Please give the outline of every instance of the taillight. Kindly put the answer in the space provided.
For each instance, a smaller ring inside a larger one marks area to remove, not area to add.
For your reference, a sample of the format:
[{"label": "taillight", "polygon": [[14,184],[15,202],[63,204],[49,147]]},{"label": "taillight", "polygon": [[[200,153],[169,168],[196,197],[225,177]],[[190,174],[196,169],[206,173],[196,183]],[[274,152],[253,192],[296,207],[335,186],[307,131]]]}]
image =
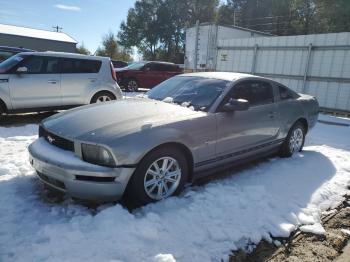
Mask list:
[{"label": "taillight", "polygon": [[114,69],[114,67],[112,63],[113,62],[110,63],[111,75],[114,81],[117,81],[116,73]]}]

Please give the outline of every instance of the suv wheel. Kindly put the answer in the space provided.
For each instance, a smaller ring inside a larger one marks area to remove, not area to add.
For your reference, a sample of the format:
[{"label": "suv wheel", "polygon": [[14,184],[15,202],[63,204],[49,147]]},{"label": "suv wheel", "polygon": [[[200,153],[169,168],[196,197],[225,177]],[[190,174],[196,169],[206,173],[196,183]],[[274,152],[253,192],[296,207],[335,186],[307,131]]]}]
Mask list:
[{"label": "suv wheel", "polygon": [[136,79],[128,79],[126,82],[126,90],[130,92],[137,92],[139,87],[138,83]]},{"label": "suv wheel", "polygon": [[140,163],[130,181],[127,194],[130,199],[137,205],[142,205],[161,200],[177,194],[183,190],[184,186],[188,179],[188,166],[187,161],[182,152],[176,148],[171,147],[169,148],[162,148],[149,153]]},{"label": "suv wheel", "polygon": [[281,151],[281,155],[284,157],[289,157],[293,155],[294,153],[302,151],[304,145],[305,139],[305,128],[303,124],[299,122],[296,122],[292,127],[289,132],[286,138],[286,139],[282,145]]},{"label": "suv wheel", "polygon": [[100,103],[109,101],[114,100],[117,98],[112,94],[108,92],[101,92],[96,94],[95,94],[91,100],[91,103]]}]

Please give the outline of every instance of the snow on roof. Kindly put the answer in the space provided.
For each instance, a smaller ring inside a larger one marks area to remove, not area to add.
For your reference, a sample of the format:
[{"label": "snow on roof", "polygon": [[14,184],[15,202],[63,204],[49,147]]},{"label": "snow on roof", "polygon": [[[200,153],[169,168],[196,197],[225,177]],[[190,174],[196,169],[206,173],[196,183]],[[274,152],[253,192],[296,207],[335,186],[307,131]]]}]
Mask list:
[{"label": "snow on roof", "polygon": [[0,24],[0,34],[7,34],[12,35],[29,37],[57,41],[73,43],[77,43],[77,41],[73,39],[73,38],[66,34],[61,32],[56,32],[43,30],[24,27],[9,25],[4,24]]}]

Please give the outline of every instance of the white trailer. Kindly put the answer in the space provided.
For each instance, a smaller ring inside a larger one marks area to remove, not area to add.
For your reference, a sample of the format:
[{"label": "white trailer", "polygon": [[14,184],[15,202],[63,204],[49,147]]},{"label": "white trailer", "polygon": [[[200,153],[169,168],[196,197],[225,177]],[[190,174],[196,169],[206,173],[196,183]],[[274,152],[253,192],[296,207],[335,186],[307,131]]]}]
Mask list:
[{"label": "white trailer", "polygon": [[239,39],[222,39],[217,41],[217,56],[216,71],[228,71],[250,73],[267,77],[278,81],[298,92],[305,93],[315,96],[323,109],[334,111],[343,111],[350,112],[350,33],[340,33],[291,36],[271,37],[266,37]]},{"label": "white trailer", "polygon": [[214,70],[216,65],[217,49],[217,43],[219,40],[230,39],[245,38],[265,36],[270,36],[272,35],[260,32],[239,27],[235,26],[222,26],[210,23],[197,24],[193,27],[186,29],[185,69],[196,70]]}]

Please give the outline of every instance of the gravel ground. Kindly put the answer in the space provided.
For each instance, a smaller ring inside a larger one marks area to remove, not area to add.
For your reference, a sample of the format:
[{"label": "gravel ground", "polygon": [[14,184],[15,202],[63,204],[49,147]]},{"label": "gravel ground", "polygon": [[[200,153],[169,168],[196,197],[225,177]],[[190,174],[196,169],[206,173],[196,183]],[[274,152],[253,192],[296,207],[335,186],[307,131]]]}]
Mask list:
[{"label": "gravel ground", "polygon": [[345,246],[350,245],[350,195],[347,195],[343,203],[335,209],[333,209],[325,213],[322,218],[322,224],[327,233],[320,235],[305,233],[298,231],[294,232],[288,239],[275,239],[275,244],[262,241],[257,245],[253,252],[247,253],[241,250],[234,252],[230,258],[230,262],[258,262],[262,261],[279,262],[323,262],[334,261],[341,255],[341,261],[350,261],[349,253],[342,254]]}]

